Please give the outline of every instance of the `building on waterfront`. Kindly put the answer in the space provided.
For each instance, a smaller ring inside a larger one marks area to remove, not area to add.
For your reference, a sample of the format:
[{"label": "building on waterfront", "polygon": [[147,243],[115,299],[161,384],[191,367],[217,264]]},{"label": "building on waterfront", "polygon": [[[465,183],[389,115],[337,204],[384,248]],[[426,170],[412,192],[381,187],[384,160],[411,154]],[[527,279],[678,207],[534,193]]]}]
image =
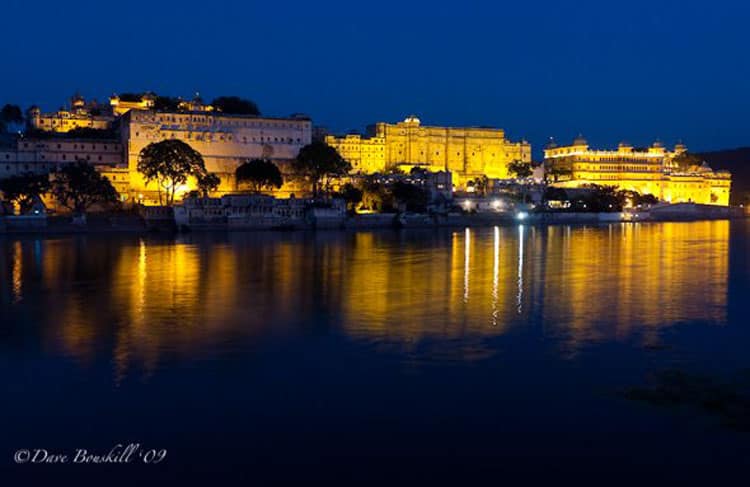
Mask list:
[{"label": "building on waterfront", "polygon": [[[0,178],[29,173],[49,173],[63,164],[80,159],[90,162],[109,178],[124,200],[151,202],[157,201],[155,183],[147,185],[137,168],[140,151],[150,143],[168,139],[182,140],[202,154],[208,171],[217,174],[222,182],[218,192],[223,193],[235,190],[234,175],[236,168],[247,159],[264,158],[273,160],[288,177],[290,164],[303,146],[312,142],[312,124],[309,117],[299,114],[283,118],[222,114],[196,96],[193,100],[170,99],[176,104],[171,111],[156,110],[156,96],[150,93],[138,95],[112,96],[109,107],[100,107],[94,102],[87,103],[79,94],[71,99],[71,109],[45,115],[35,106],[29,112],[29,126],[36,130],[25,136],[14,136],[0,145]],[[287,182],[277,195],[302,194],[306,189],[299,181],[286,177]],[[82,138],[92,134],[67,134],[75,128],[110,129],[111,133],[104,132],[101,139]],[[179,194],[194,189],[192,180]]]},{"label": "building on waterfront", "polygon": [[[160,112],[149,110],[131,110],[121,117],[120,130],[131,180],[131,189],[138,200],[148,200],[151,193],[156,193],[155,182],[148,186],[137,169],[138,160],[141,150],[151,143],[169,139],[178,139],[188,144],[202,155],[208,170],[221,178],[220,192],[234,191],[235,187],[234,176],[236,168],[247,159],[266,158],[276,163],[284,173],[289,173],[289,164],[297,155],[300,149],[311,142],[312,124],[309,116],[297,115],[287,118],[278,118],[224,114],[212,111],[190,112],[186,111]],[[288,182],[278,194],[291,193],[299,190],[294,182]]]},{"label": "building on waterfront", "polygon": [[84,128],[101,130],[111,128],[114,119],[114,115],[110,107],[105,105],[100,105],[94,100],[87,102],[81,95],[77,94],[70,98],[70,109],[62,108],[55,112],[43,113],[38,107],[33,106],[28,110],[27,117],[29,125],[35,129],[59,133],[66,133],[74,129]]},{"label": "building on waterfront", "polygon": [[622,189],[637,191],[642,194],[650,194],[663,201],[674,203],[685,202],[728,206],[731,182],[731,174],[725,171],[715,171],[706,164],[681,168],[677,161],[678,156],[687,153],[687,146],[678,143],[673,151],[668,151],[659,141],[647,148],[638,149],[627,143],[620,143],[617,150],[595,150],[590,148],[586,139],[579,135],[571,145],[559,146],[552,140],[544,150],[546,171],[561,175],[555,185],[562,187],[578,187],[593,184],[615,186]]},{"label": "building on waterfront", "polygon": [[336,149],[342,157],[351,164],[353,173],[369,174],[386,172],[386,145],[385,138],[376,136],[368,137],[364,137],[359,134],[348,134],[342,137],[337,137],[330,135],[325,136],[325,142]]},{"label": "building on waterfront", "polygon": [[342,137],[326,136],[326,142],[337,149],[342,156],[350,162],[355,172],[370,173],[387,171],[393,168],[399,168],[407,172],[415,166],[431,171],[450,171],[453,175],[455,185],[462,188],[468,181],[484,176],[491,178],[508,178],[507,163],[516,160],[531,163],[531,146],[527,141],[513,142],[507,139],[503,129],[479,127],[443,127],[422,125],[418,117],[410,116],[403,121],[393,124],[380,122],[371,127],[369,137],[350,134]]},{"label": "building on waterfront", "polygon": [[55,170],[64,164],[83,159],[98,168],[105,169],[127,169],[123,156],[123,147],[118,139],[92,139],[55,137],[47,138],[19,137],[6,147],[0,147],[0,178],[24,174],[45,174]]},{"label": "building on waterfront", "polygon": [[218,198],[203,198],[187,197],[174,209],[175,221],[179,228],[237,229],[309,228],[313,226],[324,226],[330,224],[336,229],[342,224],[346,215],[346,203],[340,199],[332,199],[327,206],[321,206],[311,199],[297,198],[278,198],[269,195],[247,194],[228,194]]},{"label": "building on waterfront", "polygon": [[123,94],[122,96],[115,94],[110,97],[110,105],[113,113],[117,116],[121,116],[131,110],[149,110],[154,109],[156,97],[156,95],[149,92],[137,95],[131,94]]},{"label": "building on waterfront", "polygon": [[354,174],[342,179],[358,186],[363,186],[367,183],[379,184],[386,187],[390,187],[398,182],[410,184],[423,189],[429,194],[429,203],[449,203],[453,198],[453,188],[452,173],[448,171],[438,171],[434,172],[425,170],[414,170],[407,174],[401,173],[377,173],[372,175],[358,174]]},{"label": "building on waterfront", "polygon": [[[130,175],[123,156],[123,147],[119,139],[91,139],[57,136],[48,138],[22,137],[16,138],[11,144],[0,147],[0,179],[27,174],[48,174],[55,171],[65,164],[81,160],[91,163],[103,176],[108,178],[123,201],[127,200],[130,192]],[[47,203],[54,204],[52,200],[48,198]]]}]

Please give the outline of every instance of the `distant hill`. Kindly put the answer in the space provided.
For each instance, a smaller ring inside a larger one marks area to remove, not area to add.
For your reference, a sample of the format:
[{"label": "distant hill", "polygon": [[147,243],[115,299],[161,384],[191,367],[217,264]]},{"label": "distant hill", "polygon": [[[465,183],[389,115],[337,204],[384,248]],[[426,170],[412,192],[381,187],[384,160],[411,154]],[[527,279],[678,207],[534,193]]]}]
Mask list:
[{"label": "distant hill", "polygon": [[750,147],[743,147],[739,148],[700,153],[696,154],[705,160],[714,170],[723,169],[727,170],[732,173],[731,204],[746,204],[750,203]]}]

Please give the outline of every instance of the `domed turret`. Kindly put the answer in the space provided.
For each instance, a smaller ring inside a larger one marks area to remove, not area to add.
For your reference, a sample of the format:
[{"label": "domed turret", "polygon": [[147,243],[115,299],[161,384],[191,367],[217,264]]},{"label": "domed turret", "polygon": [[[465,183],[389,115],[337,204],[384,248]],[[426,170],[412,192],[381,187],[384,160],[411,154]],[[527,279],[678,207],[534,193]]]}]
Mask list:
[{"label": "domed turret", "polygon": [[420,120],[416,115],[412,114],[404,119],[404,123],[416,125],[420,125]]},{"label": "domed turret", "polygon": [[78,108],[83,108],[85,105],[85,100],[83,96],[79,93],[77,91],[71,98],[71,107],[75,109]]},{"label": "domed turret", "polygon": [[582,146],[587,146],[588,144],[587,140],[583,137],[583,135],[579,133],[579,134],[573,141],[573,145],[577,146],[584,145]]}]

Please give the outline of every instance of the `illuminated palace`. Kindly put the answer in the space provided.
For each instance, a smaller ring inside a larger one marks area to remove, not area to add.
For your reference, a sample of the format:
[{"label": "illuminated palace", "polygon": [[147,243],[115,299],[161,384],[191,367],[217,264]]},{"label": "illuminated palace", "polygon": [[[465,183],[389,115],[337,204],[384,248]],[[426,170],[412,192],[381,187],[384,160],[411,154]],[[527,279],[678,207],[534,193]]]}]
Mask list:
[{"label": "illuminated palace", "polygon": [[[309,117],[302,115],[280,118],[225,114],[202,102],[198,96],[192,100],[180,100],[176,109],[169,111],[155,110],[156,96],[150,93],[139,95],[111,96],[109,106],[98,105],[95,101],[87,102],[78,94],[71,99],[71,108],[43,114],[36,106],[28,111],[28,122],[33,131],[0,148],[0,178],[26,173],[47,173],[66,163],[80,159],[88,161],[109,178],[124,200],[152,203],[157,200],[155,183],[147,185],[137,169],[138,158],[141,150],[150,143],[168,139],[177,139],[186,142],[203,156],[208,171],[216,174],[222,180],[218,192],[227,192],[235,190],[234,178],[235,170],[244,160],[263,157],[274,161],[283,172],[289,172],[289,162],[295,158],[301,147],[312,141],[312,123]],[[70,130],[83,128],[111,131],[96,139],[82,138],[93,134],[71,134]],[[278,192],[282,195],[302,191],[300,183],[291,180]],[[191,181],[177,192],[182,194],[193,186]]]},{"label": "illuminated palace", "polygon": [[[154,184],[147,186],[137,168],[138,158],[141,150],[151,143],[167,139],[177,139],[187,143],[202,155],[208,171],[214,173],[222,179],[218,192],[234,191],[234,171],[244,160],[261,157],[271,159],[279,165],[282,172],[288,172],[289,162],[294,159],[301,148],[311,142],[312,122],[308,117],[301,115],[284,118],[274,118],[224,114],[208,110],[181,112],[158,112],[151,110],[129,110],[121,119],[121,134],[126,153],[127,166],[131,176],[131,188],[138,199],[146,192],[156,192]],[[294,183],[288,183],[281,191],[294,192]]]},{"label": "illuminated palace", "polygon": [[28,111],[29,124],[36,129],[61,133],[66,133],[76,128],[109,129],[114,119],[114,115],[110,106],[100,105],[94,100],[87,102],[81,95],[77,94],[70,99],[70,109],[60,108],[57,112],[43,113],[37,106],[32,106]]},{"label": "illuminated palace", "polygon": [[559,146],[552,140],[545,149],[545,165],[548,171],[553,168],[562,169],[558,174],[566,174],[554,185],[564,187],[578,187],[591,184],[617,186],[618,188],[636,191],[643,194],[650,194],[663,201],[674,203],[689,202],[727,206],[729,202],[731,174],[725,171],[715,171],[704,163],[698,166],[681,167],[675,158],[687,152],[687,148],[682,144],[676,144],[674,151],[669,151],[658,141],[648,148],[637,149],[626,143],[621,143],[616,150],[591,150],[586,140],[579,136],[569,146]]},{"label": "illuminated palace", "polygon": [[[155,183],[147,185],[137,168],[140,151],[150,143],[175,138],[185,142],[203,155],[207,170],[221,178],[220,194],[237,190],[233,173],[244,160],[263,157],[274,161],[285,175],[291,173],[290,163],[302,148],[313,140],[313,126],[309,117],[301,115],[280,118],[225,114],[204,103],[198,96],[191,100],[179,100],[166,111],[158,107],[158,97],[150,92],[138,95],[111,96],[108,106],[85,100],[79,94],[70,99],[70,108],[44,114],[35,106],[28,111],[28,122],[32,130],[0,146],[0,178],[25,173],[48,173],[63,164],[80,159],[89,161],[110,179],[124,200],[152,203],[158,201]],[[407,172],[416,166],[433,172],[450,171],[455,188],[465,188],[469,181],[485,176],[491,179],[509,178],[507,164],[512,161],[531,162],[531,146],[527,141],[514,142],[507,139],[503,129],[476,127],[443,127],[422,125],[418,118],[411,116],[398,123],[377,123],[368,130],[369,135],[326,136],[324,140],[353,165],[352,173],[371,174],[398,168]],[[592,150],[584,138],[579,137],[569,146],[548,145],[545,150],[545,169],[564,168],[567,176],[556,185],[574,187],[588,184],[611,185],[653,195],[664,201],[728,205],[732,175],[724,171],[715,171],[706,165],[686,166],[677,162],[677,157],[687,151],[680,143],[670,152],[658,143],[642,150],[623,143],[615,150]],[[276,195],[303,194],[307,188],[298,179],[285,177],[285,184]],[[178,189],[178,195],[194,187],[194,180]],[[98,129],[83,132],[75,129]]]},{"label": "illuminated palace", "polygon": [[382,172],[397,167],[407,171],[416,166],[432,171],[452,171],[456,186],[463,186],[467,181],[483,176],[493,179],[508,179],[507,164],[514,160],[531,162],[531,146],[527,141],[513,142],[506,139],[503,129],[476,127],[443,127],[422,125],[418,118],[411,116],[395,124],[380,122],[370,129],[370,136],[348,135],[341,137],[327,136],[325,141],[337,149],[342,156],[352,164],[354,171],[364,173]]}]

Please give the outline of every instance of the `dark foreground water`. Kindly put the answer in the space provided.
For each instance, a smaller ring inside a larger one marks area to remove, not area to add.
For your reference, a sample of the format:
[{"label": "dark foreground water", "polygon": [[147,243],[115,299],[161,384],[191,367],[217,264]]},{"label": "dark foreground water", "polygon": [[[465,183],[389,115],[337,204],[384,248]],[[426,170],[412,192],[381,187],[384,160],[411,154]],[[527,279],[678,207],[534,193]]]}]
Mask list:
[{"label": "dark foreground water", "polygon": [[[596,227],[527,227],[358,233],[259,233],[142,238],[127,236],[0,239],[0,485],[17,485],[43,477],[59,482],[73,477],[107,483],[132,478],[186,485],[205,478],[246,478],[245,485],[325,480],[356,485],[372,480],[388,485],[450,479],[461,486],[515,479],[606,483],[624,479],[721,479],[744,474],[750,457],[750,436],[741,425],[744,403],[712,408],[679,392],[668,402],[632,400],[632,388],[646,387],[665,370],[680,371],[690,387],[694,376],[707,383],[738,384],[750,377],[750,261],[750,224],[718,222],[613,225]],[[114,465],[18,464],[13,459],[22,449],[74,456],[77,448],[100,454],[129,443],[140,444],[140,452],[167,450],[161,463],[144,465],[142,458]]]}]

